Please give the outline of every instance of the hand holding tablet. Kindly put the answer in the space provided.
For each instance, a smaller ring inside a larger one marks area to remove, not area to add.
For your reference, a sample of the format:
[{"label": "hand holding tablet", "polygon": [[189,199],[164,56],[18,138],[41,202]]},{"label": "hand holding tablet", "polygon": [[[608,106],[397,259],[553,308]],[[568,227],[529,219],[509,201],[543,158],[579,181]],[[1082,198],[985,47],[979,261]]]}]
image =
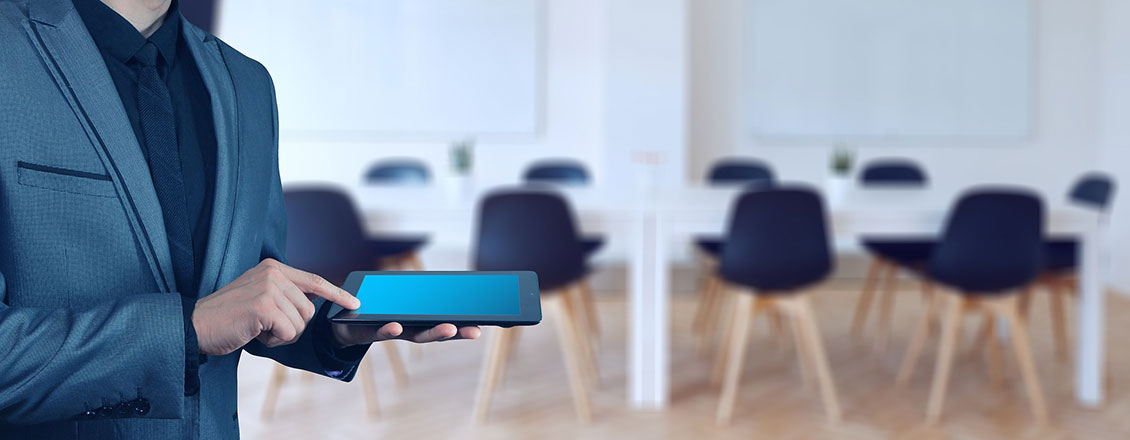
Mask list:
[{"label": "hand holding tablet", "polygon": [[[336,307],[330,312],[331,322],[335,323],[335,332],[340,340],[376,340],[397,338],[423,342],[453,338],[473,338],[479,334],[473,326],[488,325],[500,326],[535,325],[541,321],[540,297],[536,274],[532,272],[352,272],[343,285],[344,290],[356,296],[362,303],[356,311]],[[356,335],[365,327],[369,336]],[[404,334],[400,334],[404,326],[410,329]]]}]

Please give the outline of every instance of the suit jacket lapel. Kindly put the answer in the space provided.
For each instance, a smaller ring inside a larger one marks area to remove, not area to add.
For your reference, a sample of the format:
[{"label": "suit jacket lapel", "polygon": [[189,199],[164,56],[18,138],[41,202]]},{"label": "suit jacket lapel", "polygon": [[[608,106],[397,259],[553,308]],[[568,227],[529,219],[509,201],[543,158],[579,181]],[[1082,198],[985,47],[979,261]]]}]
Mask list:
[{"label": "suit jacket lapel", "polygon": [[217,142],[217,156],[215,193],[209,238],[201,272],[200,295],[207,295],[217,289],[223,263],[235,214],[239,162],[239,128],[238,111],[234,86],[218,40],[182,18],[183,37],[192,53],[210,96]]},{"label": "suit jacket lapel", "polygon": [[70,1],[64,0],[38,0],[29,3],[29,22],[25,23],[25,30],[38,47],[44,63],[51,71],[62,93],[84,126],[104,165],[113,178],[119,197],[159,287],[166,292],[176,290],[162,213],[147,164],[113,83],[98,50]]}]

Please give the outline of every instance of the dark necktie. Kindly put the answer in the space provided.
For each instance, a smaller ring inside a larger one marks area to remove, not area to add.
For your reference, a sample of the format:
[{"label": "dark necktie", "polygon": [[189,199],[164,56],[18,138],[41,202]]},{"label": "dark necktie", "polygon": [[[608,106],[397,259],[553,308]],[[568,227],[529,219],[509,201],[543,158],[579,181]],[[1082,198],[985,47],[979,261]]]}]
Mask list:
[{"label": "dark necktie", "polygon": [[177,287],[182,295],[195,296],[194,260],[189,220],[187,215],[186,199],[179,150],[177,142],[173,107],[169,92],[158,70],[158,49],[152,42],[147,42],[133,57],[137,78],[137,106],[140,126],[147,152],[149,165],[157,196],[162,209]]}]

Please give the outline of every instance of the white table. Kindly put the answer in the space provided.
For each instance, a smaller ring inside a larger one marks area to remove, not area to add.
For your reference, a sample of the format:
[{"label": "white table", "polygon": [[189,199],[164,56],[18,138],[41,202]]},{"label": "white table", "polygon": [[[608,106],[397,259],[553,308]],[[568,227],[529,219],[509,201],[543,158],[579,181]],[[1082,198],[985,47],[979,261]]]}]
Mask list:
[{"label": "white table", "polygon": [[[628,338],[628,401],[634,408],[657,410],[665,408],[669,399],[670,311],[669,272],[673,251],[699,233],[722,233],[736,190],[711,188],[676,188],[640,192],[593,189],[566,191],[585,232],[602,232],[614,240],[627,240],[629,277]],[[1098,244],[1100,217],[1093,211],[1057,202],[1060,198],[1048,198],[1046,227],[1049,234],[1074,236],[1080,240],[1080,269],[1077,311],[1076,398],[1084,406],[1097,406],[1103,402],[1104,318],[1105,303]],[[371,232],[428,232],[443,241],[471,244],[479,191],[447,191],[442,188],[366,188],[356,195]],[[838,240],[852,240],[863,234],[938,234],[957,193],[932,190],[856,190],[847,194],[846,199],[829,207],[830,230]]]}]

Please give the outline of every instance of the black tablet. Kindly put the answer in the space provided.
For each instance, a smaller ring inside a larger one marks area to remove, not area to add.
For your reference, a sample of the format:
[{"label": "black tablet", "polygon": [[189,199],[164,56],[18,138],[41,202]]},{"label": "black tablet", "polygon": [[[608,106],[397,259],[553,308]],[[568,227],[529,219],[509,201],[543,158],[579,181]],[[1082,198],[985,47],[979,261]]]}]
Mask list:
[{"label": "black tablet", "polygon": [[360,299],[362,305],[356,310],[331,311],[331,322],[349,324],[381,325],[395,321],[406,326],[432,326],[440,324],[510,326],[535,325],[541,321],[540,296],[536,273],[528,271],[501,272],[447,271],[390,272],[356,271],[349,275],[342,288]]}]

